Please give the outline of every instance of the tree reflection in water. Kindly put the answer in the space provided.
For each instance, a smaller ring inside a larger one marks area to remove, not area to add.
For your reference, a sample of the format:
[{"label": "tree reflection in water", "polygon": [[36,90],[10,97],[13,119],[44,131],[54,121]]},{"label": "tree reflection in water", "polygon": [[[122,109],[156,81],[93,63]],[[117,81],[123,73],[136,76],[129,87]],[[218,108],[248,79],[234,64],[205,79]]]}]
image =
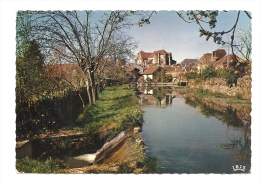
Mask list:
[{"label": "tree reflection in water", "polygon": [[224,149],[230,149],[231,153],[234,163],[239,162],[244,162],[240,165],[244,165],[248,168],[252,167],[251,166],[251,137],[250,139],[251,133],[251,123],[242,120],[237,117],[237,112],[239,112],[235,109],[233,110],[229,105],[225,110],[225,112],[221,112],[217,110],[213,109],[209,107],[204,103],[201,102],[199,98],[192,98],[187,97],[185,101],[186,104],[194,108],[197,108],[201,114],[205,116],[207,118],[214,117],[228,126],[232,126],[241,128],[242,126],[244,130],[244,134],[243,138],[235,138],[226,143],[222,143],[217,146]]}]

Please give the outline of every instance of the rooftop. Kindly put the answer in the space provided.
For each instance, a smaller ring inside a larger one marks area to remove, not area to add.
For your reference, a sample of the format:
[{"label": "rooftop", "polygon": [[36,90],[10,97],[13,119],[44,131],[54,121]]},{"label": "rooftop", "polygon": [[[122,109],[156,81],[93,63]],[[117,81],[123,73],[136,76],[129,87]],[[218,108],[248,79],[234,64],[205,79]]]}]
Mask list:
[{"label": "rooftop", "polygon": [[161,67],[158,65],[159,66],[155,66],[147,68],[142,74],[145,75],[152,74]]}]

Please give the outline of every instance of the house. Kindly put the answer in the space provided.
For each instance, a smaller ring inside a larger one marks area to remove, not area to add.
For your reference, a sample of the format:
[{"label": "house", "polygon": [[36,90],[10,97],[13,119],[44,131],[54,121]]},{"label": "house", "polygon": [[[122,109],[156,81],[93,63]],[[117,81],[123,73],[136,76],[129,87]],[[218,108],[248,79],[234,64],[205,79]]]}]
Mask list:
[{"label": "house", "polygon": [[187,59],[187,58],[183,60],[180,64],[182,66],[194,66],[197,61],[197,59]]},{"label": "house", "polygon": [[200,72],[201,74],[202,70],[211,65],[215,62],[214,61],[212,58],[212,53],[206,53],[198,60],[197,65],[197,70],[199,74]]},{"label": "house", "polygon": [[166,75],[170,75],[174,78],[172,79],[175,80],[175,78],[180,77],[178,76],[185,73],[185,72],[183,68],[180,64],[175,64],[177,65],[167,66],[163,67],[164,70]]},{"label": "house", "polygon": [[[234,68],[235,67],[237,63],[233,54],[227,54],[219,60],[213,63],[213,67],[216,69]],[[241,58],[237,56],[236,55],[236,59],[240,62],[242,63],[246,61]]]},{"label": "house", "polygon": [[161,73],[159,72],[163,71],[162,67],[159,65],[151,67],[150,67],[144,70],[144,72],[142,74],[144,78],[144,80],[151,79],[155,81],[159,79],[158,74],[156,73]]},{"label": "house", "polygon": [[190,68],[189,72],[193,72],[198,73],[198,67],[197,62],[195,65]]},{"label": "house", "polygon": [[213,59],[216,61],[220,60],[222,58],[227,54],[225,50],[223,49],[218,49],[214,51],[213,50],[212,55]]},{"label": "house", "polygon": [[137,55],[137,57],[135,61],[135,65],[143,66],[144,67],[148,67],[156,65],[159,65],[163,67],[163,66],[167,65],[171,65],[176,64],[176,61],[172,59],[172,54],[163,50],[159,50],[152,52],[148,52],[140,51]]},{"label": "house", "polygon": [[197,67],[198,73],[201,73],[202,70],[209,66],[213,66],[214,63],[222,58],[226,55],[226,51],[223,49],[220,49],[216,50],[211,53],[205,53],[197,62]]},{"label": "house", "polygon": [[180,64],[181,67],[183,67],[184,71],[187,72],[191,71],[192,67],[196,64],[197,60],[198,59],[184,59]]}]

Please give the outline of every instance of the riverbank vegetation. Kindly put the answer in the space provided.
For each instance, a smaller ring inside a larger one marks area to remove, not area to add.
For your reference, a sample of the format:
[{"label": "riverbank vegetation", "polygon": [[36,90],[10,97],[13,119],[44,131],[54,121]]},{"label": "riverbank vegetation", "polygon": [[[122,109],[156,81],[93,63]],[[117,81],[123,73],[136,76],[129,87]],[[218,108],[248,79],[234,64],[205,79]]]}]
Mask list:
[{"label": "riverbank vegetation", "polygon": [[[139,126],[143,123],[142,116],[143,113],[134,92],[134,88],[129,88],[129,84],[125,84],[121,85],[113,86],[108,86],[100,93],[100,97],[94,104],[85,106],[83,110],[80,105],[80,100],[74,92],[63,100],[58,100],[60,103],[62,115],[58,119],[54,117],[50,119],[56,119],[55,122],[56,125],[50,126],[52,128],[50,129],[46,127],[48,127],[44,120],[39,119],[45,119],[45,113],[42,113],[41,118],[36,118],[33,126],[30,131],[25,130],[26,134],[25,137],[21,137],[18,134],[18,139],[29,139],[45,137],[49,135],[55,134],[56,137],[61,133],[71,134],[76,133],[83,133],[91,135],[97,133],[102,133],[108,137],[107,139],[110,139],[120,132],[130,126]],[[55,99],[53,100],[49,99],[44,101],[40,101],[36,102],[33,106],[47,105],[48,107],[58,101]],[[40,112],[43,108],[39,108]],[[53,113],[46,113],[51,115]],[[45,130],[42,129],[44,126]],[[52,129],[55,129],[55,131],[51,130]]]},{"label": "riverbank vegetation", "polygon": [[91,133],[89,134],[98,133],[108,133],[108,140],[110,139],[123,130],[130,126],[134,126],[138,125],[139,127],[143,122],[143,113],[140,105],[137,98],[134,93],[133,90],[128,88],[128,85],[122,85],[118,86],[106,87],[102,93],[101,93],[99,98],[96,103],[86,108],[86,113],[80,114],[76,120],[76,124],[79,125],[74,128],[74,130],[85,133]]},{"label": "riverbank vegetation", "polygon": [[147,156],[145,157],[137,159],[139,160],[128,162],[124,162],[120,164],[115,164],[98,166],[94,166],[83,169],[82,170],[83,172],[92,173],[99,173],[97,174],[104,173],[108,173],[127,174],[133,173],[136,174],[144,174],[161,173],[162,169],[162,166],[157,157],[153,156]]},{"label": "riverbank vegetation", "polygon": [[[143,112],[136,96],[133,91],[134,88],[129,88],[129,85],[119,85],[117,86],[106,87],[100,94],[99,100],[96,101],[96,103],[86,107],[86,112],[78,115],[78,117],[75,122],[75,126],[69,130],[70,134],[77,133],[85,133],[90,135],[99,134],[106,139],[104,141],[109,141],[120,132],[132,126],[141,126],[143,122]],[[132,153],[132,156],[124,160],[124,162],[119,162],[101,165],[94,165],[81,168],[73,169],[68,168],[62,160],[49,158],[46,160],[25,158],[23,159],[17,159],[16,163],[16,167],[19,172],[32,173],[152,173],[159,172],[161,167],[156,157],[149,157],[144,156],[144,148],[143,144],[135,144],[136,137],[132,137],[134,141],[129,143],[131,146],[127,147],[128,153]]]},{"label": "riverbank vegetation", "polygon": [[192,93],[196,96],[202,98],[209,98],[213,99],[215,98],[222,99],[226,104],[243,105],[247,106],[251,106],[251,100],[245,99],[242,98],[241,94],[237,94],[233,97],[231,97],[221,93],[216,93],[210,92],[208,89],[204,90],[200,88],[194,92]]},{"label": "riverbank vegetation", "polygon": [[73,168],[75,169],[66,168],[66,164],[62,160],[54,159],[49,158],[48,160],[44,161],[37,160],[28,158],[22,159],[16,161],[16,169],[20,172],[24,173],[53,174],[74,174],[78,173],[99,174],[125,174],[129,173],[140,174],[145,174],[160,173],[162,168],[161,164],[159,162],[157,157],[152,157],[148,156],[146,157],[142,157],[135,161],[128,161],[121,163],[112,163],[108,165],[94,165],[81,168]]},{"label": "riverbank vegetation", "polygon": [[188,80],[191,79],[196,79],[197,82],[201,82],[205,80],[205,79],[212,78],[223,78],[226,82],[227,85],[236,84],[236,82],[239,77],[240,76],[231,71],[229,71],[225,69],[217,69],[217,70],[209,66],[209,67],[206,68],[202,70],[203,71],[199,74],[194,72],[189,72],[185,74],[185,76]]},{"label": "riverbank vegetation", "polygon": [[16,161],[16,168],[19,172],[28,173],[42,173],[46,174],[51,173],[57,174],[58,173],[66,173],[66,171],[64,168],[64,163],[60,160],[56,159],[52,159],[50,158],[45,161],[36,160],[34,159],[25,158]]}]

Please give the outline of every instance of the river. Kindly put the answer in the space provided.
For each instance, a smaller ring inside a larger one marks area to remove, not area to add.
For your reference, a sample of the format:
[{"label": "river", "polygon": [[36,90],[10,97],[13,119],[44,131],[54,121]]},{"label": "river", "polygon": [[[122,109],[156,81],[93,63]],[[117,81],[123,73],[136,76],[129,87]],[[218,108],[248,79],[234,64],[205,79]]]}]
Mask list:
[{"label": "river", "polygon": [[162,92],[160,89],[156,91],[152,90],[144,90],[139,96],[144,114],[144,123],[142,127],[142,137],[147,148],[146,153],[147,156],[153,156],[157,157],[162,166],[160,173],[187,173],[191,174],[204,173],[228,174],[235,173],[249,173],[251,165],[250,132],[250,122],[245,121],[237,118],[229,112],[226,114],[217,112],[219,116],[209,115],[204,113],[202,108],[197,104],[189,102],[180,95],[174,95],[173,92]]}]

